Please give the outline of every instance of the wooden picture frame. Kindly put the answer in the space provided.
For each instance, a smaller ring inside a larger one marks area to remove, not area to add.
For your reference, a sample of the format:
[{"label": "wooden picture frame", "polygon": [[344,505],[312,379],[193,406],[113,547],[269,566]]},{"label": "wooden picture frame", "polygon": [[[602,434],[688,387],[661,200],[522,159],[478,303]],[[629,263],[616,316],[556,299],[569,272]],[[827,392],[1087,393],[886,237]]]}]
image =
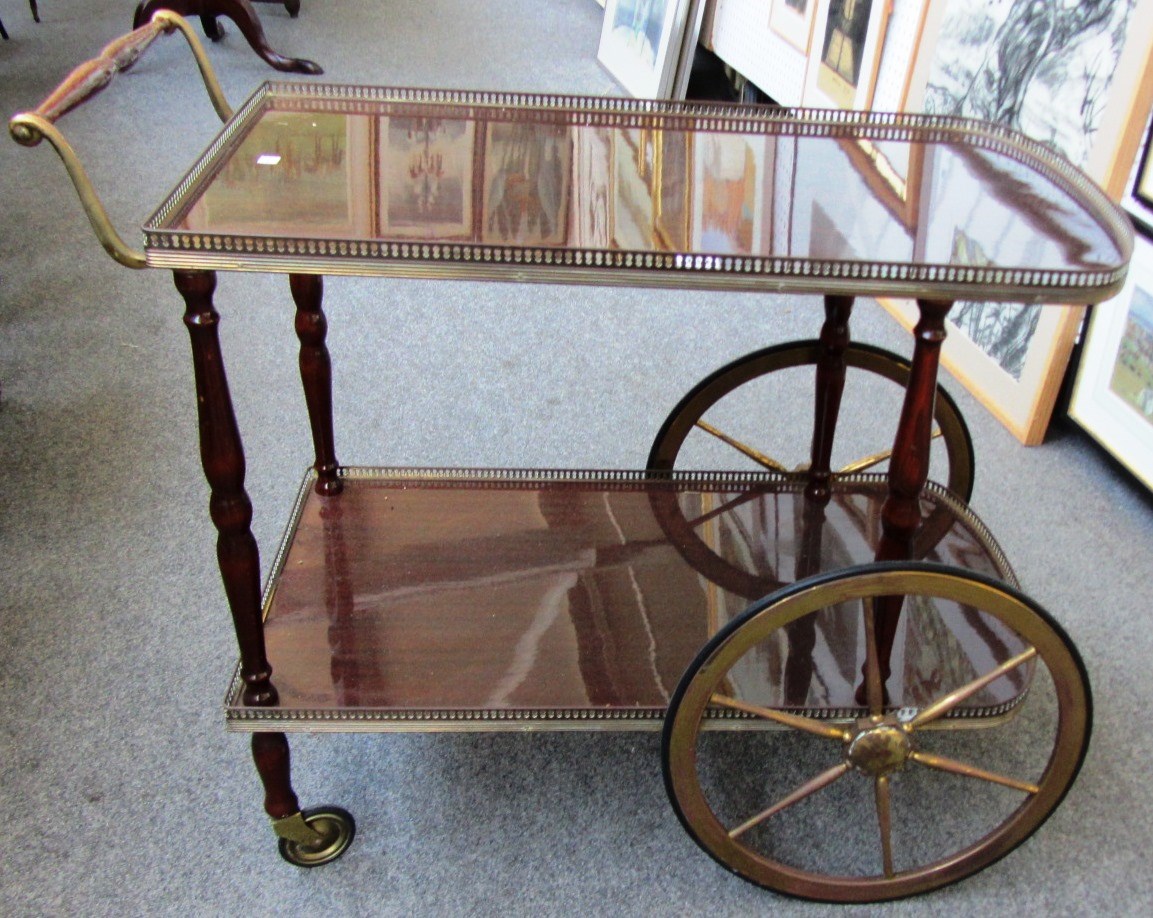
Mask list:
[{"label": "wooden picture frame", "polygon": [[[941,361],[1024,445],[1036,445],[1044,439],[1085,315],[1085,307],[1026,307],[1014,305],[981,304],[1004,325],[1031,320],[1025,336],[1011,344],[1016,351],[1017,369],[1011,373],[985,347],[951,321]],[[1056,112],[1046,82],[1040,79],[1036,87],[1017,86],[1021,102],[1028,110],[1015,128],[1049,140],[1069,134],[1064,124],[1056,124],[1049,133],[1039,127],[1047,112],[1060,121],[1072,110],[1095,111],[1098,120],[1092,143],[1075,142],[1079,166],[1118,199],[1126,192],[1137,142],[1131,126],[1137,98],[1149,93],[1142,87],[1152,43],[1148,30],[1103,27],[1095,40],[1104,41],[1116,33],[1127,38],[1113,60],[1096,59],[1096,72],[1110,74],[1109,90],[1085,88],[1085,105],[1062,104]],[[908,95],[910,109],[990,119],[992,113],[973,106],[972,94],[966,91],[979,62],[993,56],[993,49],[964,43],[974,36],[1002,37],[1012,45],[1010,6],[992,7],[980,0],[947,0],[929,4]],[[1051,60],[1051,68],[1062,66],[1076,76],[1092,69],[1080,65],[1090,51],[1100,51],[1096,44],[1091,49],[1073,48],[1064,64]],[[907,328],[916,321],[916,306],[905,301],[882,300],[882,304]],[[1116,15],[1127,11],[1133,23],[1151,14],[1153,0],[1138,0],[1130,7],[1117,0]]]},{"label": "wooden picture frame", "polygon": [[850,109],[864,110],[870,107],[880,64],[886,29],[892,6],[891,0],[814,0],[818,3],[812,40],[809,48],[803,103],[807,107]]},{"label": "wooden picture frame", "polygon": [[1117,298],[1094,308],[1069,409],[1072,418],[1149,488],[1153,489],[1153,242],[1138,237],[1127,285]]},{"label": "wooden picture frame", "polygon": [[1153,238],[1153,121],[1151,121],[1147,129],[1140,157],[1134,177],[1130,198],[1126,203],[1138,229],[1146,235]]},{"label": "wooden picture frame", "polygon": [[687,0],[607,0],[598,50],[598,60],[630,95],[640,98],[672,98],[683,51],[687,20],[693,3]]},{"label": "wooden picture frame", "polygon": [[804,55],[808,55],[812,37],[818,0],[772,0],[769,15],[769,25],[772,30]]}]

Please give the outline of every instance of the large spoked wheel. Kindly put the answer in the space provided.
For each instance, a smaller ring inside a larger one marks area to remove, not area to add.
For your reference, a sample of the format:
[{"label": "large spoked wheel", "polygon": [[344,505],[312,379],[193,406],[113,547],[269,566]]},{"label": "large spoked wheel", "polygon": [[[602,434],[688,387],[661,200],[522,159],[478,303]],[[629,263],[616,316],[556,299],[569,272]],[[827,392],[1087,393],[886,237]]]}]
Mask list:
[{"label": "large spoked wheel", "polygon": [[[760,601],[714,636],[689,668],[668,709],[663,740],[664,779],[674,808],[691,837],[721,864],[751,882],[797,897],[840,902],[869,902],[918,894],[957,881],[1000,859],[1034,832],[1061,801],[1080,769],[1090,734],[1091,700],[1085,669],[1074,647],[1051,617],[1019,592],[994,580],[940,565],[876,563],[809,578]],[[894,596],[902,603],[889,655],[883,637]],[[855,702],[863,677],[866,703]],[[745,729],[704,730],[707,725]]]},{"label": "large spoked wheel", "polygon": [[[646,467],[652,471],[667,471],[676,468],[713,469],[729,468],[734,460],[747,467],[790,472],[806,466],[812,434],[812,396],[820,345],[816,340],[781,344],[744,356],[714,372],[689,391],[670,414],[654,440]],[[841,417],[867,417],[871,421],[856,439],[842,424],[837,439],[833,470],[845,473],[882,467],[887,461],[911,367],[906,359],[878,347],[852,343],[845,352],[847,370]],[[974,455],[970,433],[957,405],[944,389],[938,386],[935,413],[940,445],[935,447],[930,475],[966,501],[971,497],[974,475]],[[883,420],[892,419],[891,429],[884,427]]]},{"label": "large spoked wheel", "polygon": [[307,809],[302,812],[305,823],[319,834],[319,840],[312,844],[300,842],[286,838],[279,838],[279,850],[282,857],[291,864],[302,867],[314,867],[329,863],[341,857],[353,842],[356,832],[355,821],[349,812],[340,807],[330,806]]}]

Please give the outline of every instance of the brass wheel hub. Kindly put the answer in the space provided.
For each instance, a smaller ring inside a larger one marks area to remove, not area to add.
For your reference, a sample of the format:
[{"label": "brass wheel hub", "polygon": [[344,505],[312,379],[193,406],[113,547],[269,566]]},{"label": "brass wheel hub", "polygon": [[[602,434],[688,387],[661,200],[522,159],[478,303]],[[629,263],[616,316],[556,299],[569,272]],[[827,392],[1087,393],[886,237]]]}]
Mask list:
[{"label": "brass wheel hub", "polygon": [[904,768],[914,749],[911,737],[907,731],[897,724],[886,721],[879,722],[865,721],[860,724],[848,743],[846,751],[846,762],[858,772],[876,777],[890,774]]}]

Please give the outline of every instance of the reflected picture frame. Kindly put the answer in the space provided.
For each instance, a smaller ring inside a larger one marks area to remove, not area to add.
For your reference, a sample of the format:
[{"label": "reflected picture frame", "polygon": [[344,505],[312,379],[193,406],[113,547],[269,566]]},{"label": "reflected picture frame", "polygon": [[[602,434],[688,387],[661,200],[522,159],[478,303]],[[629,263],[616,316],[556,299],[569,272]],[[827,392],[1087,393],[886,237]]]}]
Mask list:
[{"label": "reflected picture frame", "polygon": [[1093,308],[1069,408],[1069,416],[1148,488],[1153,489],[1153,241],[1138,236],[1127,284],[1116,298]]}]

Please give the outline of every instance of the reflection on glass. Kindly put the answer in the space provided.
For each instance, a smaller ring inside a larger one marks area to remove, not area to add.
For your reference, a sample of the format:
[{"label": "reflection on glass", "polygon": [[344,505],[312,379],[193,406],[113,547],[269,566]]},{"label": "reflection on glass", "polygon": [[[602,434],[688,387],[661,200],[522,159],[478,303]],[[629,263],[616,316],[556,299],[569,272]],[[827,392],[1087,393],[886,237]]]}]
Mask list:
[{"label": "reflection on glass", "polygon": [[1106,270],[1120,260],[1117,245],[1091,212],[1061,185],[1026,163],[945,134],[933,142],[901,140],[897,134],[844,131],[835,136],[815,136],[788,119],[758,121],[692,118],[671,113],[608,118],[594,108],[514,108],[386,102],[318,113],[279,111],[274,100],[219,157],[215,170],[165,225],[179,230],[272,237],[439,243],[449,241],[508,247],[766,257],[919,265],[984,265],[1049,270]]}]

